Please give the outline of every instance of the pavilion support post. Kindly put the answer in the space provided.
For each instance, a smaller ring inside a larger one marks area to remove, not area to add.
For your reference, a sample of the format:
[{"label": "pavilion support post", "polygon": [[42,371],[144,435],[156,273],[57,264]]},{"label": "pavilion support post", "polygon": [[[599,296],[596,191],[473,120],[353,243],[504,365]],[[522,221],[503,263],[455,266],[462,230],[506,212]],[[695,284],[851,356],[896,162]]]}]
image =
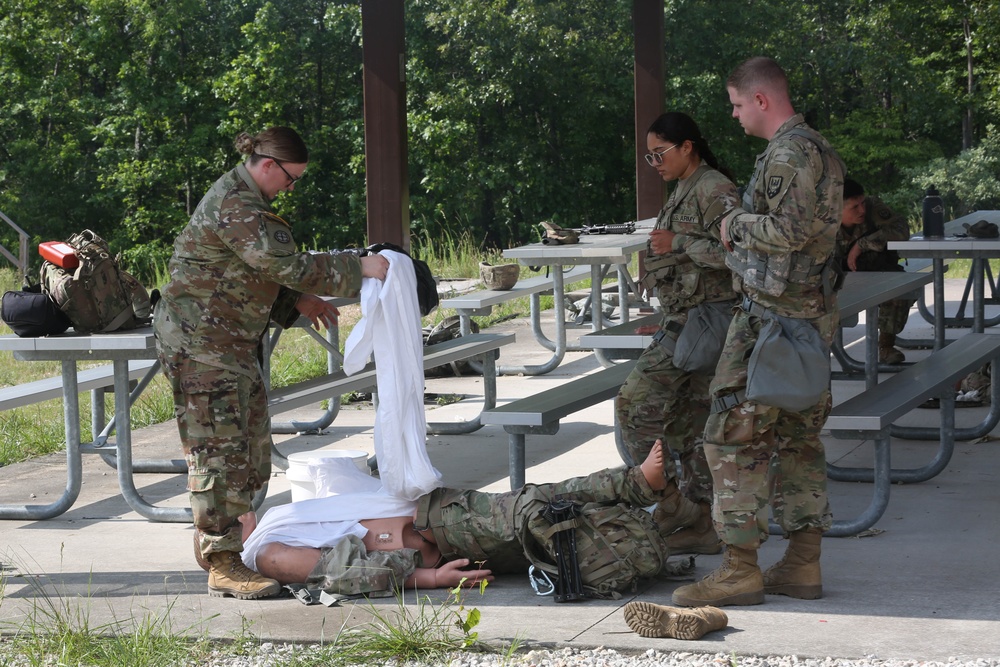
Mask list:
[{"label": "pavilion support post", "polygon": [[[644,156],[647,152],[646,137],[648,127],[664,111],[665,97],[664,0],[633,0],[635,133],[636,151],[635,157],[636,177],[636,220],[656,217],[664,202],[665,185],[658,173],[646,163]],[[644,253],[640,253],[639,278],[644,274],[642,259]]]},{"label": "pavilion support post", "polygon": [[409,251],[409,203],[407,157],[404,9],[404,0],[365,0],[362,4],[362,26],[367,208],[367,230],[369,242],[393,242]]}]

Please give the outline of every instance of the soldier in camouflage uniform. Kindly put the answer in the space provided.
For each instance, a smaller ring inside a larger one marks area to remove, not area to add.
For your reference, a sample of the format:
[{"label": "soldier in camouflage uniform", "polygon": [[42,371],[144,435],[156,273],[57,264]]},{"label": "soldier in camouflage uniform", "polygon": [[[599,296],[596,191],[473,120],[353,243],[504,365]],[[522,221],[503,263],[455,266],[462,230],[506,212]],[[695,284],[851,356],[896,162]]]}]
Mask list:
[{"label": "soldier in camouflage uniform", "polygon": [[[667,458],[659,441],[639,467],[604,469],[589,475],[550,484],[528,484],[514,492],[489,493],[472,490],[439,488],[417,499],[414,516],[357,520],[367,531],[361,539],[353,530],[307,520],[307,529],[347,535],[332,545],[317,548],[285,544],[280,538],[295,534],[296,519],[282,516],[273,533],[267,533],[253,561],[246,564],[282,583],[303,583],[321,588],[330,594],[378,596],[390,595],[399,588],[451,588],[466,580],[466,586],[493,578],[494,573],[526,573],[529,567],[524,540],[531,539],[526,526],[550,500],[560,499],[604,505],[626,504],[636,520],[648,524],[641,540],[612,528],[606,538],[611,542],[630,539],[635,542],[626,550],[654,573],[659,572],[667,558],[667,549],[644,508],[662,500]],[[581,569],[602,554],[578,553]],[[309,535],[315,544],[328,543],[322,535]],[[270,519],[265,513],[259,527],[264,530]],[[467,570],[470,565],[491,568]]]},{"label": "soldier in camouflage uniform", "polygon": [[[877,197],[866,196],[862,185],[851,179],[845,179],[843,196],[844,204],[842,223],[837,239],[837,251],[842,261],[842,269],[849,271],[903,271],[897,252],[886,248],[889,241],[904,241],[910,238],[908,223],[905,218],[895,213]],[[878,317],[879,341],[879,362],[897,365],[905,360],[904,354],[895,347],[896,337],[905,327],[910,309],[916,301],[916,296],[890,300],[880,305]]]},{"label": "soldier in camouflage uniform", "polygon": [[719,222],[738,195],[734,183],[718,170],[719,165],[695,122],[684,113],[663,113],[648,129],[646,161],[667,181],[678,181],[651,232],[645,258],[645,284],[651,293],[655,290],[663,315],[660,325],[646,334],[655,331],[653,343],[644,351],[616,397],[616,414],[624,443],[633,461],[643,460],[659,438],[680,458],[682,474],[679,493],[673,467],[668,467],[668,497],[655,509],[654,516],[673,553],[718,553],[722,548],[711,519],[712,481],[700,442],[709,410],[708,390],[712,372],[691,372],[674,365],[674,345],[688,318],[689,310],[704,303],[715,303],[728,312],[735,301],[731,272],[725,265],[725,252],[719,240]]},{"label": "soldier in camouflage uniform", "polygon": [[242,132],[235,145],[248,159],[218,179],[199,204],[189,222],[175,242],[169,266],[170,278],[155,309],[154,323],[159,359],[173,390],[177,423],[188,467],[188,489],[200,553],[209,564],[209,592],[213,595],[252,599],[277,594],[281,586],[246,569],[241,562],[242,538],[238,518],[250,510],[252,497],[269,479],[271,442],[267,400],[262,374],[262,342],[271,321],[288,327],[303,313],[317,326],[334,324],[338,312],[317,295],[357,296],[363,275],[384,279],[388,261],[376,255],[359,259],[354,253],[298,253],[289,224],[272,212],[269,202],[281,191],[292,190],[308,164],[308,152],[297,132],[277,126],[254,137]]},{"label": "soldier in camouflage uniform", "polygon": [[[743,299],[734,317],[711,388],[713,403],[703,443],[714,481],[713,517],[726,550],[722,565],[700,582],[677,588],[673,603],[683,606],[759,604],[767,592],[809,599],[821,597],[820,538],[832,521],[826,490],[825,452],[819,434],[830,409],[829,355],[819,355],[826,368],[826,386],[813,388],[820,397],[815,404],[798,412],[746,400],[749,359],[764,324],[779,317],[808,322],[828,347],[837,325],[835,244],[842,213],[843,163],[828,142],[793,111],[783,70],[771,58],[755,57],[741,64],[726,81],[733,111],[748,135],[770,139],[765,152],[759,156],[741,207],[724,217],[720,234]],[[777,522],[790,537],[785,556],[763,575],[757,563],[758,547],[767,537],[769,499]]]}]

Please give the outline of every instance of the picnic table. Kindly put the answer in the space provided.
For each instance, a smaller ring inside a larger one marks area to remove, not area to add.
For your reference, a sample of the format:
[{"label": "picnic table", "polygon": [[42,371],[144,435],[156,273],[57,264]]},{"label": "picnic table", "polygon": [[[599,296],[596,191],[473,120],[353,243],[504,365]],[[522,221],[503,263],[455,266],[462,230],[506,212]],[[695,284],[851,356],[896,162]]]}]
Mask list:
[{"label": "picnic table", "polygon": [[[82,481],[82,453],[97,453],[116,469],[119,488],[128,505],[143,517],[154,521],[185,522],[192,520],[189,508],[155,506],[144,499],[136,488],[133,476],[137,472],[183,473],[188,470],[183,460],[137,461],[133,460],[130,418],[131,405],[158,372],[157,353],[152,326],[126,331],[84,335],[73,332],[40,338],[21,338],[11,334],[0,336],[0,350],[10,351],[21,361],[60,361],[67,464],[67,485],[59,499],[47,505],[0,505],[0,519],[37,520],[51,518],[67,511],[80,495]],[[81,442],[79,394],[81,390],[77,364],[86,361],[112,361],[115,408],[114,422],[115,441],[110,445],[104,436],[92,442]],[[375,386],[374,363],[347,377],[341,370],[268,393],[272,413],[302,404],[319,401],[343,387]],[[482,358],[488,371],[494,369],[493,362],[500,347],[514,342],[513,334],[480,334],[424,348],[424,366],[450,362],[472,356]],[[495,404],[495,375],[493,371],[484,380],[484,409]],[[134,390],[130,385],[136,361],[154,361]],[[478,417],[461,425],[461,429],[438,428],[447,433],[469,432],[482,426]],[[272,447],[272,457],[278,467],[287,460]],[[323,339],[328,351],[331,342]]]},{"label": "picnic table", "polygon": [[[945,237],[938,239],[926,239],[921,235],[914,235],[909,241],[890,241],[887,249],[894,250],[903,258],[930,258],[933,263],[934,300],[935,304],[933,319],[935,335],[934,344],[935,350],[945,346],[945,328],[948,324],[959,325],[964,318],[964,299],[958,315],[949,321],[944,312],[944,269],[947,261],[959,258],[967,258],[973,261],[966,289],[966,298],[971,283],[973,295],[973,306],[972,333],[982,333],[986,327],[1000,324],[1000,315],[987,321],[985,317],[985,276],[990,274],[988,260],[992,258],[1000,258],[1000,239],[985,239],[955,236],[965,232],[965,223],[972,224],[980,220],[984,220],[1000,225],[1000,211],[976,211],[945,224]],[[995,284],[993,284],[991,298],[995,302],[997,298]]]},{"label": "picnic table", "polygon": [[[601,331],[605,324],[602,308],[602,282],[612,266],[616,269],[618,277],[618,294],[622,321],[627,322],[629,318],[628,299],[629,290],[638,296],[641,291],[630,274],[628,265],[633,255],[644,250],[647,244],[649,231],[655,226],[655,218],[636,221],[636,232],[629,234],[615,234],[581,235],[578,243],[563,245],[532,243],[504,250],[503,256],[529,266],[549,266],[553,276],[557,277],[553,286],[553,293],[557,309],[561,308],[565,295],[561,274],[564,266],[589,265],[591,269],[591,289],[590,302],[592,331]],[[548,341],[555,350],[567,350],[565,323],[562,317],[556,317],[555,342]],[[595,354],[602,365],[609,366],[615,363],[602,354],[601,350],[595,350]],[[533,321],[533,330],[537,338],[545,337]]]},{"label": "picnic table", "polygon": [[[879,304],[899,297],[922,287],[932,281],[932,276],[922,272],[851,272],[845,276],[845,282],[838,295],[838,301],[841,323],[854,323],[861,312],[866,312],[866,346],[865,373],[868,386],[877,382],[878,351],[877,312]],[[658,322],[660,315],[651,315],[634,324],[624,324],[581,336],[581,344],[614,356],[629,356],[629,352],[641,351],[652,343],[652,334],[644,335],[634,334],[634,327],[640,324],[649,324]]]}]

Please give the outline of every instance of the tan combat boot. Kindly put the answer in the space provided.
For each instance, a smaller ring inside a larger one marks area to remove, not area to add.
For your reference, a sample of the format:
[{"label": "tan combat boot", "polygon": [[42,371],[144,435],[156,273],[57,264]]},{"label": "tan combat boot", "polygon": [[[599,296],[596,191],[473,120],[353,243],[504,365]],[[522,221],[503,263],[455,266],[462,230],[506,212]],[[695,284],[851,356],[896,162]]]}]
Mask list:
[{"label": "tan combat boot", "polygon": [[660,534],[665,537],[677,530],[692,525],[700,515],[700,509],[698,504],[683,496],[675,482],[671,479],[667,488],[663,491],[664,497],[657,505],[652,517],[657,524]]},{"label": "tan combat boot", "polygon": [[757,550],[741,548],[727,545],[722,565],[698,583],[683,586],[675,590],[672,597],[675,605],[690,607],[739,605],[752,605],[764,602],[763,576],[757,564]]},{"label": "tan combat boot", "polygon": [[822,584],[820,562],[822,531],[817,528],[808,528],[791,533],[786,551],[782,559],[768,569],[763,575],[765,593],[785,595],[800,599],[818,599],[822,597]]},{"label": "tan combat boot", "polygon": [[895,348],[896,338],[895,334],[887,333],[880,333],[879,338],[879,351],[878,355],[880,363],[889,364],[902,364],[905,360],[905,356],[901,351]]},{"label": "tan combat boot", "polygon": [[227,551],[209,553],[206,558],[210,565],[208,584],[209,595],[217,597],[231,596],[240,599],[256,599],[274,596],[281,591],[281,585],[275,580],[263,577],[245,566],[238,552]]},{"label": "tan combat boot", "polygon": [[711,507],[706,503],[698,503],[700,514],[694,523],[667,536],[666,541],[670,554],[716,554],[722,551],[722,543],[716,532],[711,514]]},{"label": "tan combat boot", "polygon": [[698,640],[708,632],[723,629],[728,625],[728,618],[724,611],[713,607],[701,607],[689,609],[665,606],[643,601],[634,601],[627,604],[624,609],[624,618],[629,627],[640,636],[650,638],[661,638],[666,637],[685,640]]}]

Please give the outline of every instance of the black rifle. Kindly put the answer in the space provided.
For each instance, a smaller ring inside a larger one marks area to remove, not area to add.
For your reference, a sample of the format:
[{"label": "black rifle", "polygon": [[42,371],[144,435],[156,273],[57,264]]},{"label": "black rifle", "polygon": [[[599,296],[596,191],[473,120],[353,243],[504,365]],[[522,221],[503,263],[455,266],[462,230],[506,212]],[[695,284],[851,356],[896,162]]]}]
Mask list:
[{"label": "black rifle", "polygon": [[618,224],[583,226],[579,231],[580,234],[587,235],[617,234],[631,234],[635,232],[635,223],[632,222]]}]

